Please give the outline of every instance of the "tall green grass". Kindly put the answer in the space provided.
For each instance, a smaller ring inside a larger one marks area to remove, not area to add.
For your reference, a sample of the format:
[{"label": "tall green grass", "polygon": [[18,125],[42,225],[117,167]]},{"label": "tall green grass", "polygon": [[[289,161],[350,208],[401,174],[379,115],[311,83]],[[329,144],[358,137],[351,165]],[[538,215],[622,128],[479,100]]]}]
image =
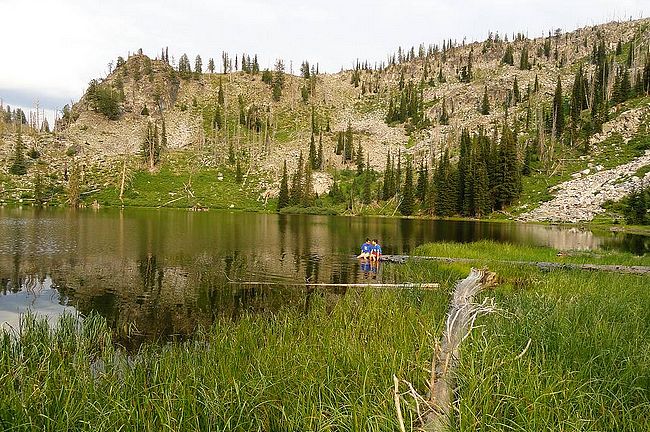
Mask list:
[{"label": "tall green grass", "polygon": [[478,242],[466,243],[444,242],[431,243],[421,246],[415,250],[414,255],[444,257],[476,259],[485,264],[491,264],[501,261],[551,262],[581,264],[612,264],[646,266],[650,266],[650,255],[645,254],[640,256],[625,252],[598,250],[594,251],[584,250],[559,251],[549,247],[545,247],[499,243],[488,240],[483,240]]},{"label": "tall green grass", "polygon": [[[499,285],[481,295],[492,297],[500,311],[478,319],[472,335],[464,341],[456,374],[457,385],[450,429],[457,431],[650,431],[650,277],[571,270],[540,271],[534,267],[487,261],[472,264],[419,261],[384,266],[384,281],[441,282],[439,291],[410,291],[350,290],[342,296],[315,290],[300,301],[294,299],[276,313],[246,314],[235,320],[221,317],[211,328],[201,329],[189,341],[165,344],[144,343],[137,352],[128,353],[116,345],[104,320],[94,315],[80,321],[67,315],[52,329],[46,322],[27,315],[18,338],[6,333],[0,339],[0,430],[173,430],[296,431],[311,430],[390,431],[398,429],[392,394],[392,374],[412,383],[417,391],[426,395],[432,349],[442,329],[451,287],[455,281],[466,276],[471,265],[486,265],[498,274]],[[462,246],[459,250],[488,249],[492,258],[522,255],[528,259],[554,256],[550,250],[480,243]],[[416,427],[414,405],[402,404],[408,430]],[[602,260],[615,258],[602,251]]]},{"label": "tall green grass", "polygon": [[[427,261],[412,261],[391,269],[404,278],[438,280],[446,284],[467,274],[471,266],[487,266],[498,275],[498,285],[480,295],[493,298],[499,312],[479,318],[471,335],[464,342],[455,376],[458,386],[451,418],[451,431],[650,431],[650,276],[571,270],[543,271],[531,266],[502,263],[497,260],[552,261],[570,257],[556,257],[553,249],[502,245],[486,242],[464,244],[431,244],[417,250],[426,255],[477,257],[479,262],[449,264]],[[579,262],[633,262],[639,258],[630,255],[601,251],[597,253],[577,253]]]},{"label": "tall green grass", "polygon": [[457,371],[459,401],[453,415],[453,430],[562,431],[650,431],[650,289],[650,277],[641,276],[573,271],[554,271],[545,273],[534,270],[500,266],[495,268],[504,281],[494,292],[484,294],[494,297],[502,312],[478,320],[478,326],[462,350],[460,365]]},{"label": "tall green grass", "polygon": [[93,315],[80,322],[69,316],[63,317],[54,329],[33,317],[26,317],[19,339],[4,333],[0,348],[0,430],[196,430],[275,431],[334,430],[393,431],[397,426],[392,397],[392,374],[407,379],[424,390],[435,335],[441,330],[448,296],[446,292],[388,291],[350,291],[336,302],[330,295],[315,293],[309,300],[309,308],[290,306],[277,314],[247,315],[236,321],[224,319],[198,333],[189,341],[164,345],[144,344],[137,353],[128,355],[111,344],[111,333],[103,319]]}]

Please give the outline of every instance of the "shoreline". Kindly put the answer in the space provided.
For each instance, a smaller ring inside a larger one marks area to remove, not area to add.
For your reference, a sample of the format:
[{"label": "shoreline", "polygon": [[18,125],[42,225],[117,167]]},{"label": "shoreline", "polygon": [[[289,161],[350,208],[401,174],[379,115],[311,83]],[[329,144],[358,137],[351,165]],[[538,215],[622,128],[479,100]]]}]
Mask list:
[{"label": "shoreline", "polygon": [[[325,210],[321,213],[315,212],[280,212],[262,209],[256,210],[240,208],[212,207],[204,207],[195,209],[190,207],[162,207],[131,205],[125,206],[101,205],[96,208],[91,205],[78,208],[83,211],[89,210],[98,211],[106,209],[111,210],[172,210],[196,212],[248,213],[285,215],[298,216],[302,215],[313,216],[336,216],[358,218],[363,218],[367,217],[399,220],[442,221],[487,223],[531,225],[566,228],[577,228],[584,231],[602,231],[646,236],[650,236],[650,226],[626,225],[598,222],[564,222],[542,221],[520,221],[515,219],[499,218],[474,218],[457,216],[453,217],[440,217],[425,215],[413,215],[409,216],[366,213],[362,214],[355,214],[343,212],[328,213],[327,210],[336,210],[329,207],[314,207]],[[0,202],[0,208],[16,208],[21,209],[25,207],[35,209],[77,210],[65,205],[52,205],[38,206],[28,203]]]}]

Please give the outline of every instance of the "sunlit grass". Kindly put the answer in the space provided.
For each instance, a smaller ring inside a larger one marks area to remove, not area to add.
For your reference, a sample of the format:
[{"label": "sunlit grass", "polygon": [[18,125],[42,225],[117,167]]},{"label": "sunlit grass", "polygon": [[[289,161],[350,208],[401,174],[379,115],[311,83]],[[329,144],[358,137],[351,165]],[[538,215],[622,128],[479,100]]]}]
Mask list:
[{"label": "sunlit grass", "polygon": [[348,430],[393,430],[397,427],[391,393],[393,373],[425,389],[426,374],[422,373],[430,362],[434,335],[439,333],[448,296],[443,292],[350,291],[338,302],[329,301],[328,295],[313,294],[309,310],[288,308],[276,314],[243,316],[239,321],[219,320],[212,328],[201,331],[188,342],[162,345],[144,344],[136,354],[128,355],[111,345],[111,334],[103,319],[93,315],[79,324],[73,317],[63,317],[54,331],[43,321],[27,317],[18,341],[5,333],[0,348],[0,373],[4,389],[0,397],[0,425],[3,430],[114,430],[123,427],[140,430],[325,430],[329,428]]},{"label": "sunlit grass", "polygon": [[511,270],[504,265],[495,269],[505,280],[494,292],[485,294],[494,297],[502,312],[478,320],[478,328],[464,347],[457,375],[459,404],[454,412],[453,430],[581,431],[586,430],[614,431],[650,430],[650,295],[647,276],[641,276],[573,271],[556,271],[545,273],[534,270]]},{"label": "sunlit grass", "polygon": [[488,240],[469,243],[439,242],[423,245],[415,250],[414,255],[474,259],[479,261],[475,266],[482,263],[488,265],[500,261],[518,261],[541,262],[571,263],[580,264],[590,263],[595,264],[650,265],[650,257],[646,253],[642,256],[636,256],[630,253],[599,250],[595,251],[583,250],[559,251],[553,248],[492,242]]}]

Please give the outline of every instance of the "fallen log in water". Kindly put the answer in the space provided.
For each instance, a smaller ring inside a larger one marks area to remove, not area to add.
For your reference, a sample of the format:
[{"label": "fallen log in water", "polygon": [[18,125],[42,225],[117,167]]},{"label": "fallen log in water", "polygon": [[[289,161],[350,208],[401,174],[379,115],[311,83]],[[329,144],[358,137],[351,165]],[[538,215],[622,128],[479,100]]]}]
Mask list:
[{"label": "fallen log in water", "polygon": [[286,286],[328,287],[364,288],[391,288],[412,289],[416,288],[421,289],[428,289],[439,288],[439,283],[311,283],[307,282],[303,283],[297,283],[293,282],[289,283],[278,281],[280,282],[254,281],[229,281],[230,284],[235,284],[257,286],[273,286],[277,285]]},{"label": "fallen log in water", "polygon": [[501,260],[488,258],[484,259],[472,258],[439,257],[435,256],[419,256],[397,255],[383,255],[382,261],[394,263],[404,263],[408,260],[427,260],[451,263],[457,262],[466,263],[487,262],[485,261],[519,265],[525,265],[536,266],[541,270],[564,269],[574,269],[592,271],[604,271],[634,274],[650,274],[650,266],[631,266],[612,264],[583,264],[550,262],[522,261],[510,260]]}]

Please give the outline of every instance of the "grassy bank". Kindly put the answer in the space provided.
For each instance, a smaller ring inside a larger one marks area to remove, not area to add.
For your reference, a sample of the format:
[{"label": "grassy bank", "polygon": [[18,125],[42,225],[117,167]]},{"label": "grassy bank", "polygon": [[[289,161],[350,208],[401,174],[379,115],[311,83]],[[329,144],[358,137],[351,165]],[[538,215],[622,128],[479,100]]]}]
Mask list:
[{"label": "grassy bank", "polygon": [[477,259],[485,265],[492,266],[500,261],[515,261],[550,262],[580,264],[610,264],[650,266],[650,258],[647,254],[640,256],[629,253],[614,251],[594,250],[578,250],[557,252],[559,251],[552,248],[502,243],[486,240],[468,243],[443,242],[428,244],[417,248],[413,255],[428,256]]},{"label": "grassy bank", "polygon": [[463,349],[460,367],[457,372],[459,405],[454,413],[454,430],[461,430],[582,431],[633,431],[650,430],[650,317],[650,293],[647,288],[650,278],[643,276],[567,271],[544,273],[533,270],[510,269],[504,266],[495,268],[505,281],[491,295],[503,312],[478,320],[482,331],[475,332]]},{"label": "grassy bank", "polygon": [[176,152],[165,155],[165,160],[155,172],[142,169],[133,169],[127,179],[122,200],[120,200],[121,177],[116,178],[112,184],[84,197],[87,204],[96,199],[101,205],[115,207],[123,206],[146,207],[198,208],[233,209],[252,211],[267,211],[276,207],[272,204],[267,206],[259,197],[258,184],[261,178],[251,173],[243,182],[238,182],[234,168],[226,165],[218,168],[204,166],[192,158],[188,153]]},{"label": "grassy bank", "polygon": [[[392,374],[409,381],[420,394],[426,394],[432,348],[441,331],[452,285],[468,274],[471,264],[411,261],[403,265],[385,265],[383,280],[441,282],[440,291],[349,290],[340,297],[316,290],[301,302],[288,304],[278,312],[246,315],[237,320],[221,319],[186,342],[161,345],[148,343],[129,356],[111,343],[111,332],[101,318],[92,316],[80,323],[66,316],[53,331],[44,323],[29,317],[18,340],[6,335],[0,339],[0,375],[4,387],[0,397],[0,427],[9,430],[113,430],[123,428],[138,430],[397,430],[392,391]],[[541,271],[533,267],[499,263],[491,258],[539,261],[572,260],[576,262],[605,263],[640,260],[645,265],[648,258],[608,252],[582,253],[558,257],[556,250],[480,242],[469,244],[439,244],[420,247],[419,254],[476,257],[498,275],[498,285],[481,296],[492,297],[500,312],[478,318],[477,327],[465,342],[456,374],[458,386],[451,422],[452,430],[581,431],[638,431],[650,429],[650,277],[570,270]],[[403,406],[408,431],[415,427],[416,406],[407,394]]]},{"label": "grassy bank", "polygon": [[144,345],[135,357],[127,358],[113,347],[109,331],[98,317],[87,318],[79,328],[72,318],[62,319],[56,331],[50,331],[46,323],[27,320],[20,343],[5,335],[0,348],[0,375],[3,385],[0,401],[0,430],[115,430],[125,427],[130,430],[334,430],[394,431],[397,426],[391,394],[393,372],[422,388],[427,375],[422,373],[430,362],[433,337],[441,327],[447,300],[445,292],[399,293],[395,291],[370,292],[350,291],[336,304],[325,295],[312,296],[310,311],[290,306],[276,315],[246,316],[236,322],[225,320],[198,334],[190,342],[164,345]]},{"label": "grassy bank", "polygon": [[[458,384],[457,401],[452,414],[452,430],[457,431],[633,431],[650,430],[650,301],[650,277],[611,273],[568,270],[540,271],[533,267],[498,263],[491,258],[560,261],[552,249],[520,247],[481,242],[467,245],[455,244],[427,245],[419,249],[420,253],[450,256],[479,257],[482,261],[470,264],[456,263],[449,265],[432,262],[411,262],[399,270],[404,277],[444,274],[448,277],[464,277],[472,266],[486,265],[499,275],[499,285],[481,295],[493,298],[500,312],[479,318],[473,333],[465,342],[456,376]],[[638,257],[601,252],[596,255],[581,253],[575,257],[565,257],[578,262],[634,262]],[[640,259],[647,264],[647,257]]]}]

